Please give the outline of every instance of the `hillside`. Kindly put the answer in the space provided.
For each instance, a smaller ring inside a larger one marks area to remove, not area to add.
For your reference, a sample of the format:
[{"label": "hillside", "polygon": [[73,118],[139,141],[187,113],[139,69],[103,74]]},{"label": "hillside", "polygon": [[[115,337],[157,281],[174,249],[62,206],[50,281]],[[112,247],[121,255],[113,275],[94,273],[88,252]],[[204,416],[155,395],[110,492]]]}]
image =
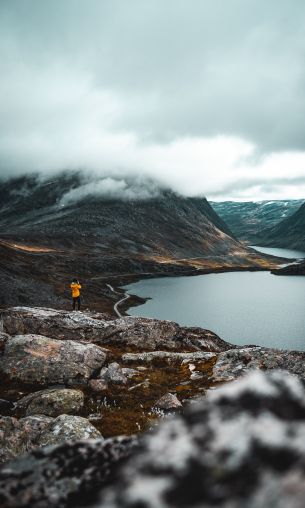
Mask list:
[{"label": "hillside", "polygon": [[293,215],[285,219],[275,226],[262,232],[262,245],[270,246],[269,245],[281,247],[293,248],[305,251],[305,203],[303,203]]},{"label": "hillside", "polygon": [[[248,249],[233,238],[231,231],[210,206],[206,199],[182,197],[166,189],[158,188],[154,182],[124,181],[125,193],[109,192],[109,181],[91,181],[79,173],[63,173],[48,180],[41,180],[35,176],[2,182],[0,186],[0,273],[2,281],[0,299],[1,304],[63,305],[64,300],[68,304],[67,284],[73,276],[80,277],[86,286],[87,305],[102,305],[102,310],[111,310],[113,299],[118,299],[105,284],[109,278],[124,278],[137,275],[172,274],[184,274],[219,270],[275,268],[276,264],[274,260]],[[112,181],[111,186],[118,185],[118,181]]]},{"label": "hillside", "polygon": [[267,228],[271,228],[286,218],[290,217],[303,204],[302,200],[278,200],[274,201],[246,202],[224,201],[226,202],[212,202],[211,204],[216,212],[228,225],[230,229],[237,238],[253,245],[257,244],[261,242],[261,233]]}]

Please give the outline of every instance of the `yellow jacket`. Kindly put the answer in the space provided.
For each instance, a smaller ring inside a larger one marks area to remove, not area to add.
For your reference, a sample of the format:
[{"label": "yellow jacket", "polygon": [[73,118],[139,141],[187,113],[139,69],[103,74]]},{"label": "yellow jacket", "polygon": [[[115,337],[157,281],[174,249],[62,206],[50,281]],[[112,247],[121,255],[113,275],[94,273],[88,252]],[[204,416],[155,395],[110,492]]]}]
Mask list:
[{"label": "yellow jacket", "polygon": [[80,296],[80,292],[81,286],[79,283],[71,283],[72,296],[73,298],[76,297]]}]

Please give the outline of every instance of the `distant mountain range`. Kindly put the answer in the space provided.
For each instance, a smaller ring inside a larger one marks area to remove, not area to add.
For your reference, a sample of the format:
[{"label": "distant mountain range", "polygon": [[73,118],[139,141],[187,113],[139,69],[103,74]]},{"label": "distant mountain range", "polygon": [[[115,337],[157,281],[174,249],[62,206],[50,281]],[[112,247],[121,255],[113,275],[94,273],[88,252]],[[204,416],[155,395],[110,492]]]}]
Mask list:
[{"label": "distant mountain range", "polygon": [[105,191],[103,191],[103,181],[90,181],[80,173],[63,173],[43,181],[36,176],[19,178],[0,183],[0,267],[1,285],[0,304],[14,304],[19,303],[59,305],[62,297],[66,298],[67,283],[74,275],[83,279],[87,288],[87,301],[93,302],[105,296],[105,281],[107,277],[124,277],[147,274],[182,274],[231,269],[254,269],[274,267],[275,263],[266,256],[258,254],[239,243],[230,229],[204,198],[185,198],[166,189],[155,190],[156,183],[148,181],[140,184],[131,181],[119,186],[112,182],[112,186],[133,190],[120,197],[109,189],[109,182],[105,181]]},{"label": "distant mountain range", "polygon": [[277,225],[283,221],[283,223],[296,212],[297,212],[304,202],[304,200],[281,200],[277,201],[245,202],[235,202],[231,201],[219,202],[212,202],[211,204],[218,215],[225,221],[235,237],[248,243],[253,245],[257,244],[262,245],[278,247],[282,246],[294,248],[298,242],[298,232],[296,231],[291,235],[289,240],[284,244],[280,238],[280,232],[277,236]]},{"label": "distant mountain range", "polygon": [[271,245],[287,248],[292,248],[301,250],[305,252],[305,202],[294,213],[274,226],[263,231],[261,240],[266,246]]}]

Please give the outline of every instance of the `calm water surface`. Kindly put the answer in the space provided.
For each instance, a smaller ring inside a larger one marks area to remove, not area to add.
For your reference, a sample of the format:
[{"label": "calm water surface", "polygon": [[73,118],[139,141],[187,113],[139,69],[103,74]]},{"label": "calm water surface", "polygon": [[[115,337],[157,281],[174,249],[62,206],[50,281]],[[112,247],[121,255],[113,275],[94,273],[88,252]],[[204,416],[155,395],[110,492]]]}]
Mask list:
[{"label": "calm water surface", "polygon": [[[166,277],[155,279],[147,279],[124,287],[128,292],[144,297],[151,298],[144,305],[130,309],[129,315],[173,320],[182,325],[191,326],[198,326],[212,330],[222,338],[236,344],[255,344],[264,346],[291,349],[305,350],[305,276],[276,276],[266,272],[232,272],[228,273],[203,275],[188,277]],[[286,249],[278,249],[264,248],[264,252],[285,257],[305,257],[305,253]]]}]

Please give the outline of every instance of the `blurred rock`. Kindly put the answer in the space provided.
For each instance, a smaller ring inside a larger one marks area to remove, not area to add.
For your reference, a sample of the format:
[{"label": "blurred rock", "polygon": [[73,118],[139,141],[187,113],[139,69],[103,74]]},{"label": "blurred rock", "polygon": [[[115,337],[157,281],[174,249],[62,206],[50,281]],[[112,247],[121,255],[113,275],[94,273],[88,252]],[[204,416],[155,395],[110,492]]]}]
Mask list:
[{"label": "blurred rock", "polygon": [[120,463],[130,455],[137,446],[136,438],[123,436],[116,438],[104,440],[100,439],[50,446],[30,452],[25,456],[5,464],[0,470],[0,504],[2,508],[63,508],[67,506],[89,505],[101,487],[106,481],[110,481]]},{"label": "blurred rock", "polygon": [[122,468],[113,484],[102,493],[99,508],[139,507],[144,508],[172,507],[241,508],[299,508],[304,505],[305,487],[305,390],[301,381],[285,372],[264,373],[257,371],[237,381],[222,387],[210,393],[207,398],[188,407],[184,414],[161,423],[153,433],[147,434],[139,449]]}]

